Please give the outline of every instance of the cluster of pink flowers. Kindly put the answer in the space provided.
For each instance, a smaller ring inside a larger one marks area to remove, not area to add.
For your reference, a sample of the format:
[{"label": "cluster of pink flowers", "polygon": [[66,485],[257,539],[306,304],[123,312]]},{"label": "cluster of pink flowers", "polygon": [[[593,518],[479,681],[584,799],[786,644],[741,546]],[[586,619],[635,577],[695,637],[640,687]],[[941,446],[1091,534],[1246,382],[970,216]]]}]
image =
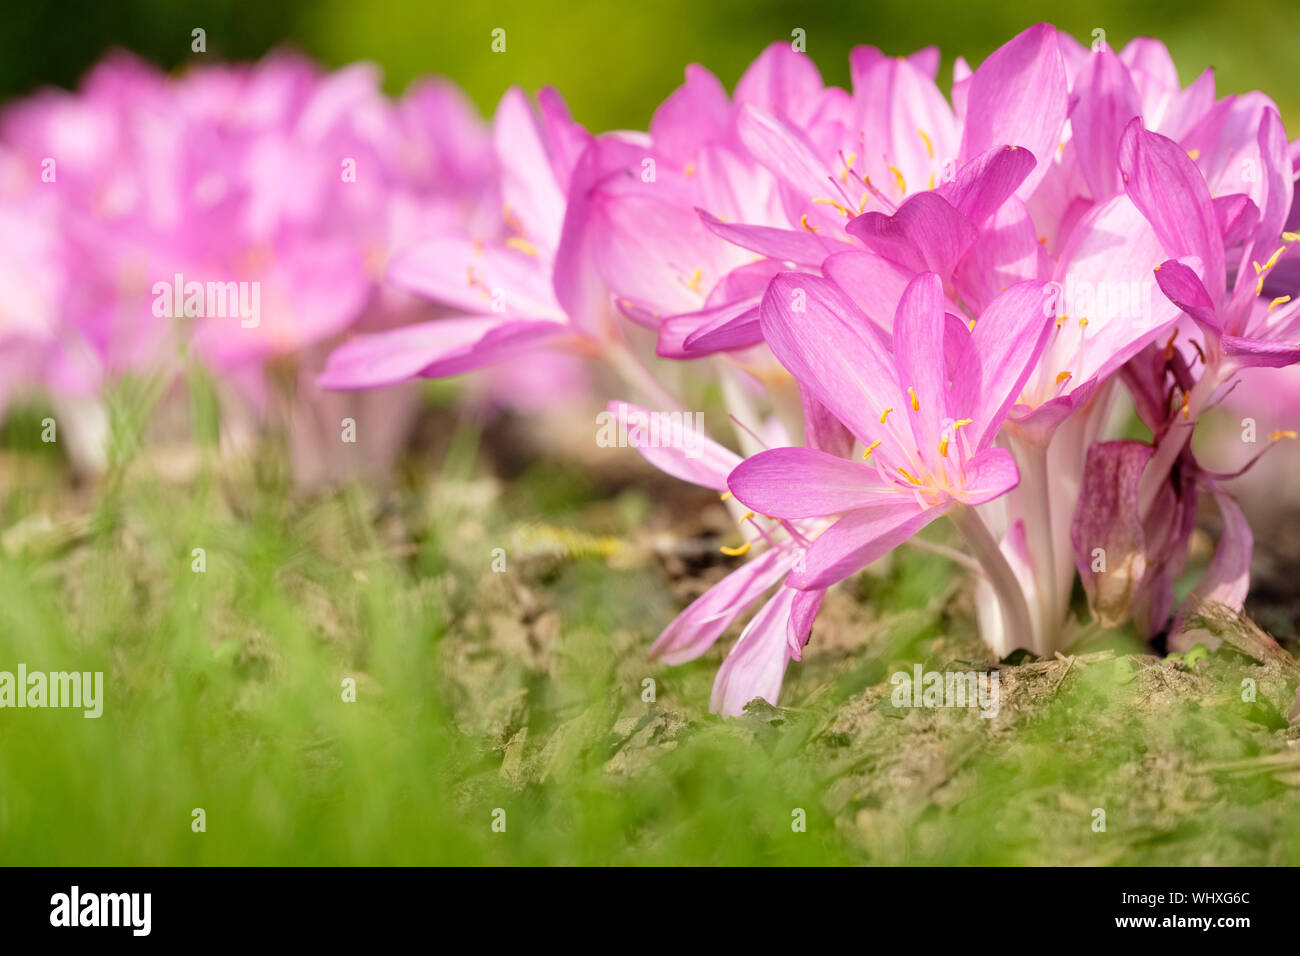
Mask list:
[{"label": "cluster of pink flowers", "polygon": [[[980,633],[998,656],[1021,646],[1047,656],[1077,636],[1069,600],[1077,573],[1096,619],[1188,645],[1187,613],[1201,600],[1242,607],[1253,545],[1250,527],[1223,482],[1253,463],[1258,447],[1204,466],[1191,451],[1197,421],[1263,368],[1300,363],[1299,235],[1290,233],[1295,157],[1274,104],[1261,93],[1218,98],[1211,70],[1184,88],[1166,48],[1152,39],[1090,50],[1047,24],[1018,34],[975,69],[958,58],[949,99],[937,87],[938,50],[893,59],[868,46],[851,53],[851,90],[825,86],[809,56],[781,43],[764,50],[730,94],[709,71],[693,65],[644,131],[592,134],[573,121],[556,91],[506,93],[485,133],[450,90],[429,84],[391,105],[362,67],[323,78],[296,60],[164,80],[132,62],[105,65],[78,96],[41,97],[8,112],[3,129],[5,216],[19,219],[24,306],[0,327],[28,350],[15,362],[56,390],[92,389],[99,377],[156,355],[173,330],[140,306],[145,276],[179,272],[265,278],[262,327],[247,337],[229,323],[193,327],[194,351],[224,373],[350,336],[329,353],[315,386],[348,393],[497,367],[517,376],[564,355],[604,366],[627,390],[609,405],[645,458],[674,477],[715,489],[737,517],[736,568],[667,626],[652,651],[671,664],[699,657],[733,625],[750,616],[717,676],[711,708],[732,716],[755,696],[775,703],[789,662],[800,658],[826,591],[947,516],[969,550],[940,549],[975,573]],[[1222,528],[1213,560],[1186,598],[1175,600],[1201,498],[1217,506]],[[704,384],[719,386],[735,427],[725,441],[692,433],[682,412]],[[58,191],[44,191],[34,177],[42,156],[60,157]],[[1132,409],[1150,433],[1146,441],[1113,439]],[[357,183],[339,185],[340,157],[356,159]]]},{"label": "cluster of pink flowers", "polygon": [[229,389],[229,419],[265,417],[276,401],[267,384],[273,369],[290,399],[304,457],[316,413],[340,399],[318,390],[313,381],[329,348],[350,331],[382,329],[437,314],[428,303],[385,282],[389,253],[419,239],[472,224],[488,203],[492,185],[487,130],[458,89],[444,82],[418,82],[396,103],[383,95],[376,70],[362,63],[327,75],[303,57],[278,53],[255,65],[200,66],[174,78],[121,53],[96,66],[76,93],[50,90],[11,105],[0,114],[0,194],[6,294],[0,304],[0,404],[18,388],[41,386],[52,396],[77,463],[92,470],[103,465],[103,386],[123,374],[175,376],[188,360],[201,362]]}]

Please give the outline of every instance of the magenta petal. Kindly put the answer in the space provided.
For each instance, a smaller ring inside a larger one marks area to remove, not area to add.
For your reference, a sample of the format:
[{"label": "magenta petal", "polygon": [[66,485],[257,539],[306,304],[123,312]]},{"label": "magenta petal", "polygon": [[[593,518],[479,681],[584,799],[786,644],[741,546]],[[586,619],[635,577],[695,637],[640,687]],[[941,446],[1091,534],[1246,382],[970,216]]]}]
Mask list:
[{"label": "magenta petal", "polygon": [[1003,448],[991,447],[979,452],[963,468],[964,484],[962,491],[956,497],[965,504],[978,505],[993,499],[1016,487],[1020,480],[1018,469],[1010,452]]},{"label": "magenta petal", "polygon": [[1148,570],[1144,530],[1139,509],[1138,488],[1142,474],[1153,453],[1152,446],[1136,441],[1113,441],[1095,444],[1088,450],[1082,487],[1070,530],[1076,565],[1093,611],[1107,626],[1114,626],[1130,616]]},{"label": "magenta petal", "polygon": [[972,333],[974,350],[979,357],[979,367],[954,380],[949,405],[952,412],[973,420],[966,437],[975,449],[983,449],[992,441],[1035,367],[1054,322],[1051,308],[1046,308],[1048,284],[1039,282],[1024,282],[1007,289],[981,314]]},{"label": "magenta petal", "polygon": [[911,498],[902,497],[895,501],[873,505],[847,514],[819,536],[806,551],[804,557],[804,570],[792,572],[788,580],[789,585],[804,590],[825,588],[852,575],[884,555],[945,513],[952,505],[948,502],[927,508]]},{"label": "magenta petal", "polygon": [[1093,54],[1074,87],[1080,91],[1079,101],[1070,118],[1080,168],[1094,200],[1100,204],[1123,189],[1116,157],[1120,139],[1129,122],[1142,114],[1140,99],[1127,69],[1118,57],[1107,49]]},{"label": "magenta petal", "polygon": [[1251,561],[1253,550],[1253,534],[1243,512],[1230,495],[1215,488],[1214,497],[1222,518],[1222,529],[1214,557],[1194,592],[1203,599],[1228,606],[1239,611],[1242,607],[1249,588]]},{"label": "magenta petal", "polygon": [[649,656],[660,658],[669,665],[684,663],[703,654],[742,613],[787,573],[793,556],[787,549],[772,549],[749,561],[728,575],[693,602],[665,628],[650,649]]},{"label": "magenta petal", "polygon": [[739,501],[761,514],[781,518],[800,518],[833,515],[899,496],[898,484],[882,477],[876,468],[809,448],[787,447],[763,451],[741,462],[728,477],[727,486]]},{"label": "magenta petal", "polygon": [[775,706],[791,655],[787,635],[795,591],[783,586],[755,615],[747,625],[717,674],[710,699],[710,711],[731,717],[740,716],[748,702],[758,697]]},{"label": "magenta petal", "polygon": [[855,439],[851,432],[820,402],[804,387],[799,388],[805,426],[805,444],[809,447],[842,458],[847,458],[852,452]]},{"label": "magenta petal", "polygon": [[909,411],[909,418],[915,423],[914,434],[918,446],[924,447],[938,440],[942,423],[948,412],[948,385],[947,370],[944,362],[946,325],[943,290],[939,277],[932,273],[923,273],[911,281],[900,300],[894,322],[893,344],[900,386],[913,389],[917,400],[918,411]]},{"label": "magenta petal", "polygon": [[1169,254],[1176,257],[1195,256],[1203,262],[1205,282],[1212,302],[1222,302],[1225,288],[1225,263],[1222,237],[1208,187],[1199,169],[1179,144],[1163,136],[1144,130],[1140,119],[1134,119],[1126,129],[1120,141],[1119,164],[1128,194],[1150,223]]},{"label": "magenta petal", "polygon": [[1300,344],[1294,345],[1260,339],[1234,336],[1222,336],[1221,345],[1225,354],[1235,359],[1238,365],[1245,366],[1272,367],[1286,367],[1300,362]]},{"label": "magenta petal", "polygon": [[571,333],[564,324],[548,321],[469,317],[442,319],[398,328],[390,331],[358,337],[333,350],[317,380],[321,388],[345,390],[379,387],[405,381],[415,377],[446,377],[495,364]]},{"label": "magenta petal", "polygon": [[802,660],[802,649],[808,642],[813,624],[822,604],[826,591],[822,590],[803,591],[799,589],[796,593],[792,603],[787,636],[791,657],[797,661]]},{"label": "magenta petal", "polygon": [[892,217],[876,212],[866,213],[851,220],[845,228],[848,232],[880,255],[912,272],[934,272],[943,277],[949,277],[956,263],[976,239],[977,231],[970,221],[936,192],[927,191],[908,198]]},{"label": "magenta petal", "polygon": [[725,223],[704,210],[696,210],[706,227],[716,235],[736,245],[776,260],[809,267],[816,266],[831,252],[844,247],[844,243],[825,240],[805,230],[795,230],[766,226]]},{"label": "magenta petal", "polygon": [[788,272],[773,279],[759,309],[764,337],[775,356],[792,375],[867,445],[878,421],[879,410],[897,404],[898,384],[884,344],[868,319],[835,284],[818,276]]},{"label": "magenta petal", "polygon": [[651,423],[649,410],[627,402],[611,401],[606,408],[626,431],[628,444],[659,470],[685,481],[722,492],[726,489],[727,477],[741,460],[738,455],[692,428],[689,418],[672,414],[661,415],[657,429]]},{"label": "magenta petal", "polygon": [[990,148],[961,167],[951,183],[944,183],[936,190],[976,226],[982,226],[1016,190],[1036,165],[1036,159],[1030,150],[1013,145],[998,145]]},{"label": "magenta petal", "polygon": [[844,251],[827,257],[821,265],[822,273],[837,284],[883,332],[890,332],[899,301],[914,273],[877,254],[857,251]]},{"label": "magenta petal", "polygon": [[966,115],[960,157],[970,159],[993,147],[1009,144],[1027,147],[1037,160],[1037,167],[1024,180],[1016,194],[1027,198],[1047,171],[1056,152],[1068,111],[1067,79],[1054,28],[1047,24],[1038,24],[1024,31],[990,55],[974,74],[966,95]]},{"label": "magenta petal", "polygon": [[1185,261],[1169,260],[1156,267],[1155,278],[1161,290],[1167,298],[1197,322],[1207,332],[1217,336],[1223,329],[1216,313],[1215,305],[1196,271],[1201,264],[1196,258],[1188,257]]}]

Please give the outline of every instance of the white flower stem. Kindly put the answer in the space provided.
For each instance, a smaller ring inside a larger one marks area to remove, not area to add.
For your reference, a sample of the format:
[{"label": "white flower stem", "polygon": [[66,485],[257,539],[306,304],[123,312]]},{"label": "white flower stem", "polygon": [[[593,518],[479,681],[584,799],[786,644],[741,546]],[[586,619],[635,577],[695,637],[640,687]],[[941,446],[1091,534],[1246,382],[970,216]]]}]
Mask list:
[{"label": "white flower stem", "polygon": [[977,513],[970,507],[958,505],[949,515],[971,548],[980,563],[998,598],[1003,618],[1004,630],[1010,647],[1024,646],[1041,653],[1034,641],[1034,634],[1024,594],[1019,582],[993,536]]}]

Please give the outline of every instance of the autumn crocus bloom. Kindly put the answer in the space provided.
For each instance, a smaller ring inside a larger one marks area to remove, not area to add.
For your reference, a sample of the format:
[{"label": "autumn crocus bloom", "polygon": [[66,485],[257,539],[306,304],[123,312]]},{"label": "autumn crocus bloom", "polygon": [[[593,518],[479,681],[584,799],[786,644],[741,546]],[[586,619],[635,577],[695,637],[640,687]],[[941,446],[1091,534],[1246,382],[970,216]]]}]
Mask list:
[{"label": "autumn crocus bloom", "polygon": [[680,424],[656,441],[650,440],[649,411],[626,402],[611,402],[608,409],[626,423],[629,443],[656,468],[685,481],[716,490],[734,513],[745,543],[737,547],[723,546],[724,554],[748,559],[697,599],[665,628],[651,647],[650,655],[668,664],[681,664],[701,656],[765,595],[769,595],[749,621],[717,673],[709,710],[728,716],[739,716],[748,702],[759,697],[776,706],[788,663],[799,660],[825,593],[824,589],[797,590],[783,583],[799,561],[802,548],[825,527],[825,521],[778,521],[738,508],[726,487],[728,475],[743,459],[704,435],[694,434],[686,441]]},{"label": "autumn crocus bloom", "polygon": [[788,519],[841,516],[806,549],[804,569],[791,575],[790,583],[797,588],[823,588],[855,573],[946,513],[956,521],[992,579],[1013,633],[1027,633],[1030,626],[1022,593],[988,531],[972,509],[1013,489],[1020,479],[1011,454],[992,443],[1039,355],[1051,324],[1042,311],[1043,289],[1040,283],[1020,283],[998,297],[971,327],[945,311],[941,283],[935,274],[921,274],[905,289],[895,316],[892,350],[843,291],[830,281],[810,275],[786,274],[774,280],[761,306],[764,336],[774,354],[807,392],[846,426],[863,448],[863,460],[850,460],[807,448],[782,448],[760,453],[737,466],[727,485],[740,501],[761,514]]}]

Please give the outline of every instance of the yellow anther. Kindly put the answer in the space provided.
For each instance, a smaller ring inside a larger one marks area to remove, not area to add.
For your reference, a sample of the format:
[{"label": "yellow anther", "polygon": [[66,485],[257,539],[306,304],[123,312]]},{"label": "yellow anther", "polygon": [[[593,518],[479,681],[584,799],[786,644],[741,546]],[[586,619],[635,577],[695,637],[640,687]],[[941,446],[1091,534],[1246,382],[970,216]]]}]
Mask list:
[{"label": "yellow anther", "polygon": [[1184,418],[1187,419],[1190,417],[1189,401],[1189,393],[1184,392],[1181,401],[1181,410]]},{"label": "yellow anther", "polygon": [[1164,355],[1165,361],[1169,361],[1173,358],[1174,352],[1174,343],[1178,335],[1178,331],[1176,328],[1165,346]]},{"label": "yellow anther", "polygon": [[737,524],[742,524],[746,521],[755,516],[755,512],[751,510],[744,515],[737,519]]},{"label": "yellow anther", "polygon": [[918,128],[917,132],[924,142],[929,159],[933,159],[935,154],[931,140],[924,130]]},{"label": "yellow anther", "polygon": [[720,551],[725,555],[734,557],[737,556],[742,556],[748,553],[752,545],[752,542],[746,542],[743,546],[736,548],[725,546],[721,546]]},{"label": "yellow anther", "polygon": [[864,192],[861,197],[857,210],[858,214],[862,214],[869,197],[868,193]]},{"label": "yellow anther", "polygon": [[807,215],[805,214],[801,216],[801,224],[803,228],[811,233],[816,233],[819,231],[818,227],[811,226],[807,220]]},{"label": "yellow anther", "polygon": [[1192,148],[1194,149],[1187,150],[1187,155],[1194,161],[1199,159],[1200,153],[1199,149]]},{"label": "yellow anther", "polygon": [[1291,296],[1288,295],[1275,298],[1271,301],[1268,307],[1268,311],[1272,311],[1276,307],[1291,301]]},{"label": "yellow anther", "polygon": [[702,278],[702,269],[697,268],[694,272],[692,278],[688,281],[685,282],[686,286],[696,293],[701,293],[700,283]]},{"label": "yellow anther", "polygon": [[1055,381],[1057,385],[1059,385],[1073,377],[1069,371],[1061,371],[1056,377]]},{"label": "yellow anther", "polygon": [[890,165],[889,168],[894,177],[896,187],[901,194],[907,194],[906,181],[902,173],[897,167]]},{"label": "yellow anther", "polygon": [[1274,430],[1269,437],[1271,442],[1275,442],[1284,439],[1297,439],[1297,432],[1293,430]]},{"label": "yellow anther", "polygon": [[720,500],[724,502],[732,498],[733,494],[731,491],[727,490],[720,495]]},{"label": "yellow anther", "polygon": [[948,453],[949,440],[947,436],[943,436],[940,440],[938,444],[939,453],[946,458]]},{"label": "yellow anther", "polygon": [[696,169],[694,162],[688,162],[685,166],[683,171],[685,176],[689,178],[694,176]]},{"label": "yellow anther", "polygon": [[1293,242],[1300,241],[1300,233],[1292,232],[1283,232],[1281,238],[1286,242]]},{"label": "yellow anther", "polygon": [[965,426],[972,424],[972,419],[960,419],[955,421],[953,425],[954,432],[958,429]]},{"label": "yellow anther", "polygon": [[968,328],[971,333],[974,331],[976,323],[976,319],[972,318],[968,324]]},{"label": "yellow anther", "polygon": [[922,484],[922,482],[903,468],[899,467],[897,470],[911,483],[918,486]]},{"label": "yellow anther", "polygon": [[935,175],[933,171],[929,175],[927,185],[927,189],[933,190],[935,185]]},{"label": "yellow anther", "polygon": [[466,266],[466,280],[468,285],[472,286],[476,284],[476,279],[473,266]]},{"label": "yellow anther", "polygon": [[914,411],[919,411],[919,401],[913,387],[909,387],[907,390],[911,400],[911,406]]},{"label": "yellow anther", "polygon": [[880,416],[880,423],[885,425],[888,415],[893,411],[892,407],[886,407],[882,412]]},{"label": "yellow anther", "polygon": [[1055,323],[1055,327],[1059,329],[1068,319],[1068,315],[1062,314],[1057,319]]},{"label": "yellow anther", "polygon": [[509,248],[522,252],[532,257],[536,257],[538,253],[534,245],[521,237],[513,236],[505,239],[505,245]]},{"label": "yellow anther", "polygon": [[863,455],[863,460],[869,460],[875,449],[882,444],[882,440],[876,439],[866,449]]},{"label": "yellow anther", "polygon": [[823,198],[815,198],[812,202],[832,206],[847,217],[852,215],[848,209],[833,199]]}]

